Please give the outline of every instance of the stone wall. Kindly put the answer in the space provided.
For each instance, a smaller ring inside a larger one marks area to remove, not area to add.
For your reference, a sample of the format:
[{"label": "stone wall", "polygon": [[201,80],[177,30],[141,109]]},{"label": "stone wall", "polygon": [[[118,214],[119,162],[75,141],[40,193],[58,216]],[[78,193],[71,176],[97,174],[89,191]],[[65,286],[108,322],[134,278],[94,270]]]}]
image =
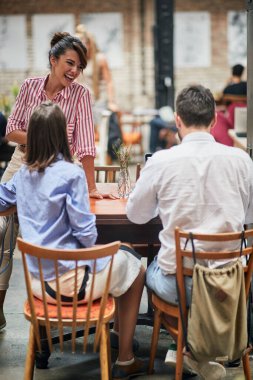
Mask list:
[{"label": "stone wall", "polygon": [[[112,73],[116,91],[117,101],[122,109],[130,111],[137,107],[154,107],[154,68],[152,27],[154,23],[154,0],[145,0],[145,13],[141,19],[139,0],[91,0],[87,1],[81,0],[57,0],[51,1],[39,0],[8,0],[8,2],[0,1],[0,15],[8,15],[25,14],[27,22],[28,54],[29,68],[24,72],[0,70],[0,94],[7,94],[15,80],[19,86],[26,77],[44,74],[48,71],[46,67],[44,72],[37,72],[32,70],[32,62],[33,61],[31,15],[45,13],[73,13],[77,25],[80,21],[80,14],[96,12],[122,12],[124,28],[123,32],[124,36],[123,50],[124,54],[124,64],[122,68],[114,69]],[[175,69],[175,88],[176,92],[189,83],[198,82],[210,87],[212,91],[216,92],[220,91],[230,74],[230,70],[227,58],[227,11],[232,10],[245,10],[245,0],[203,0],[199,1],[193,0],[174,0],[175,11],[209,11],[211,16],[211,39],[212,53],[211,66],[207,68]]]}]

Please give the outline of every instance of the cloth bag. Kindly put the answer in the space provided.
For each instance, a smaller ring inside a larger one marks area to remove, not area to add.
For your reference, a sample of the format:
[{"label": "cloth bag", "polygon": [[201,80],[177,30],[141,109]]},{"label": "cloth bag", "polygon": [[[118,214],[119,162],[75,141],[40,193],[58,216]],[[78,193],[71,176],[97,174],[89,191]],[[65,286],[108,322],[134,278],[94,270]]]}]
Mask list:
[{"label": "cloth bag", "polygon": [[211,269],[196,263],[194,267],[193,274],[192,300],[188,316],[188,320],[187,349],[197,361],[222,360],[227,360],[232,361],[241,358],[247,346],[247,311],[244,278],[244,271],[241,261],[238,260],[229,266],[219,269]]}]

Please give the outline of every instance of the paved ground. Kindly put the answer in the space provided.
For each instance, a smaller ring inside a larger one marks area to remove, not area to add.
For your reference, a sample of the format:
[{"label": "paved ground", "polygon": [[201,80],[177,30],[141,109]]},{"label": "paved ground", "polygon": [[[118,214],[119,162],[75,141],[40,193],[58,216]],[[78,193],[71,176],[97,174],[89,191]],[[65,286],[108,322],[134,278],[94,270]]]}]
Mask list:
[{"label": "paved ground", "polygon": [[[28,331],[29,323],[24,319],[22,307],[25,296],[25,288],[23,276],[21,259],[17,253],[14,262],[14,268],[11,280],[10,288],[7,294],[6,305],[6,309],[7,327],[0,334],[0,380],[18,380],[23,379],[23,374],[27,343],[28,341]],[[34,380],[82,380],[100,380],[99,363],[99,359],[97,354],[82,355],[62,354],[56,349],[50,359],[50,367],[46,370],[35,370]],[[155,365],[155,374],[151,376],[143,376],[142,380],[174,379],[173,370],[164,365],[163,361],[167,350],[169,337],[165,332],[161,332]],[[136,336],[140,343],[140,349],[138,355],[141,357],[148,358],[152,331],[152,327],[142,326],[137,326],[136,331]],[[244,379],[243,373],[241,369],[228,369],[226,379]],[[141,311],[145,311],[146,305],[146,297],[144,294],[141,307]],[[113,360],[115,360],[117,353],[112,351]],[[253,374],[253,361],[251,361],[252,372]],[[193,378],[198,380],[198,376]]]}]

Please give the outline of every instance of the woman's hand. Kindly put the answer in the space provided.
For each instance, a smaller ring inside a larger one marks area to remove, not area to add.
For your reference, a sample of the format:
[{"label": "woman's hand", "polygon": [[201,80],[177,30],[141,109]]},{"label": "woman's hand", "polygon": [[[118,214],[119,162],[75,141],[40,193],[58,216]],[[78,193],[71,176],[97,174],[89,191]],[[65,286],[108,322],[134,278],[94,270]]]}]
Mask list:
[{"label": "woman's hand", "polygon": [[92,198],[101,199],[105,198],[112,199],[119,199],[118,195],[110,193],[101,193],[96,189],[94,189],[89,192],[89,196]]}]

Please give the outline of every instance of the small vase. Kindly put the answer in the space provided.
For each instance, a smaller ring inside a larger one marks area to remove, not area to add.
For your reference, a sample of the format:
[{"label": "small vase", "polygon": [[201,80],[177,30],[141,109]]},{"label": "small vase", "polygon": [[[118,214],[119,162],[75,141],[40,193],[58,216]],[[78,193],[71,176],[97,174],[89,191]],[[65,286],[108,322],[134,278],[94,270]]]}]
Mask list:
[{"label": "small vase", "polygon": [[131,183],[129,174],[128,167],[121,167],[119,172],[118,185],[118,194],[120,198],[127,198],[129,195],[131,191]]}]

